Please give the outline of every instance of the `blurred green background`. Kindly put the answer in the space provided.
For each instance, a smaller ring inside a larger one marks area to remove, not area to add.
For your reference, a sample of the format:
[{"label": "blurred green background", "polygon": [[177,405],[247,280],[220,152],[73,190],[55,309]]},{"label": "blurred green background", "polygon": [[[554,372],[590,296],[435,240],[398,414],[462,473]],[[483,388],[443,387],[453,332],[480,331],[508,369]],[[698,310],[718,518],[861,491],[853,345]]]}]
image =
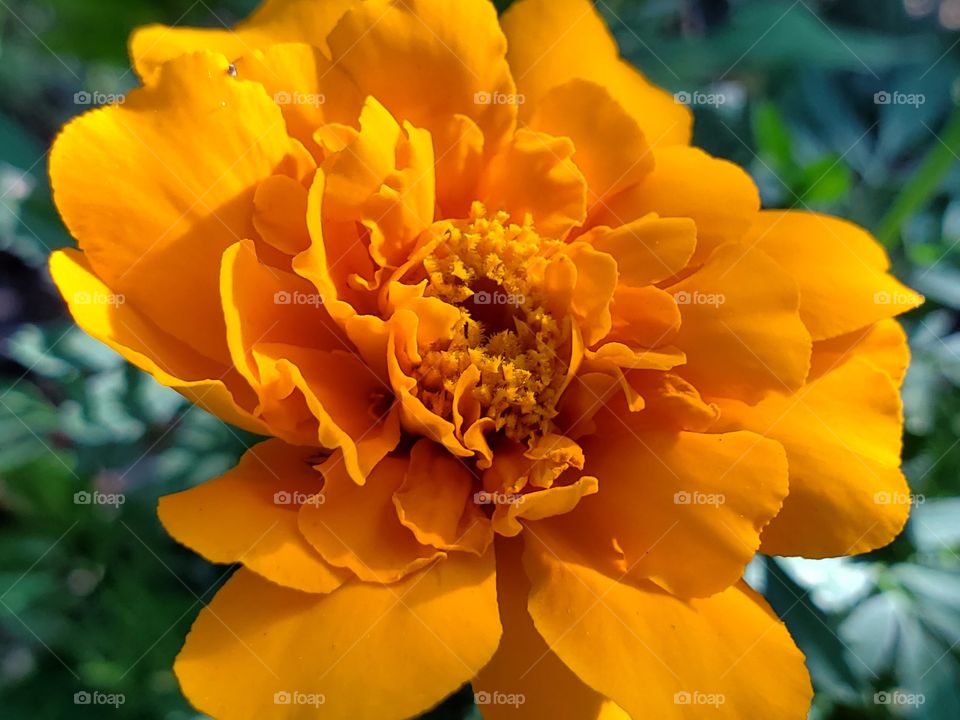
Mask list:
[{"label": "blurred green background", "polygon": [[[960,0],[740,0],[599,0],[626,55],[653,78],[695,105],[697,144],[750,168],[768,206],[826,210],[872,229],[887,247],[899,277],[928,297],[928,304],[905,319],[915,358],[904,389],[906,419],[905,468],[917,498],[909,529],[892,546],[866,557],[815,562],[768,560],[752,564],[749,576],[785,619],[806,654],[818,693],[811,717],[831,720],[899,717],[955,720],[960,717],[960,338],[960,110]],[[252,438],[230,429],[157,384],[73,327],[44,270],[49,250],[70,243],[52,205],[46,174],[46,151],[58,128],[99,96],[126,92],[136,83],[124,53],[127,33],[138,24],[159,22],[208,26],[231,25],[253,7],[248,0],[0,0],[0,549],[0,715],[11,720],[98,717],[176,720],[197,717],[180,695],[169,667],[194,616],[231,570],[211,566],[166,538],[154,515],[157,496],[203,481],[230,467]],[[430,715],[436,718],[476,717],[468,687]],[[95,691],[123,696],[118,708],[77,704],[74,693]],[[83,503],[93,491],[119,495],[114,506]]]}]

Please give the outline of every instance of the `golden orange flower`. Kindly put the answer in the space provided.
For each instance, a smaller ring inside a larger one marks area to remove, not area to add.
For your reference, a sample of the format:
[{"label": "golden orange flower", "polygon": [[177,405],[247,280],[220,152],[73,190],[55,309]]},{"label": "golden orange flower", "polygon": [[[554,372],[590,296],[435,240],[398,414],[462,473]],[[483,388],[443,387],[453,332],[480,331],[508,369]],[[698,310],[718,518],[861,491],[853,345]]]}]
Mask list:
[{"label": "golden orange flower", "polygon": [[270,0],[234,31],[145,27],[134,34],[130,48],[143,85],[122,104],[95,110],[68,124],[52,149],[51,172],[58,208],[81,249],[54,253],[50,269],[79,326],[225,422],[266,436],[226,475],[160,501],[160,518],[173,536],[213,562],[243,564],[197,620],[174,667],[185,694],[200,711],[222,718],[406,718],[425,711],[470,681],[486,718],[805,718],[812,692],[801,654],[763,599],[740,580],[755,552],[816,557],[861,553],[886,544],[900,531],[908,511],[907,487],[899,468],[901,417],[898,390],[909,356],[896,316],[920,300],[889,275],[886,254],[866,232],[841,220],[811,213],[761,211],[756,187],[740,168],[690,147],[690,112],[627,65],[589,0],[518,0],[501,19],[487,0]]}]

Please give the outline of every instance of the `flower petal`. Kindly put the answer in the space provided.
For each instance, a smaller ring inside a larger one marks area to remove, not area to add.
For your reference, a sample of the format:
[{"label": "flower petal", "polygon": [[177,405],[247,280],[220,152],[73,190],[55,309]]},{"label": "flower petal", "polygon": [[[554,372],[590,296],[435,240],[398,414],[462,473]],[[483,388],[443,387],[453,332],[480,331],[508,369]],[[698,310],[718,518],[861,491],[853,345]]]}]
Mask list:
[{"label": "flower petal", "polygon": [[254,50],[285,42],[300,42],[313,44],[329,55],[325,37],[354,0],[265,0],[258,10],[234,28],[208,29],[171,27],[155,24],[139,28],[131,36],[129,44],[130,54],[138,75],[147,83],[154,81],[162,64],[181,55],[206,50],[221,53],[232,61]]},{"label": "flower petal", "polygon": [[[503,635],[496,653],[472,682],[478,707],[485,720],[509,720],[517,718],[521,711],[527,717],[544,718],[569,718],[579,720],[630,720],[626,713],[589,687],[558,659],[536,630],[527,610],[527,599],[531,585],[521,564],[522,541],[497,541],[497,589]],[[520,705],[510,705],[511,695]]]},{"label": "flower petal", "polygon": [[688,218],[660,218],[653,213],[614,228],[603,226],[595,227],[576,239],[590,244],[598,250],[609,253],[617,260],[621,283],[631,287],[643,287],[669,278],[677,274],[686,266],[694,252],[697,241],[697,227],[695,222]]},{"label": "flower petal", "polygon": [[[348,72],[366,95],[376,96],[400,122],[406,120],[431,132],[435,143],[435,154],[439,159],[456,146],[462,130],[448,122],[451,115],[460,114],[473,120],[485,135],[487,152],[492,152],[503,143],[515,127],[517,109],[515,103],[491,101],[495,97],[510,97],[515,91],[505,57],[506,41],[498,24],[494,6],[484,0],[461,0],[455,3],[444,0],[368,0],[354,5],[328,37],[334,63]],[[457,178],[445,178],[440,187]]]},{"label": "flower petal", "polygon": [[536,524],[537,534],[525,534],[524,565],[533,585],[528,608],[538,632],[560,659],[587,684],[621,706],[631,717],[685,720],[691,717],[691,706],[703,716],[730,719],[801,720],[807,717],[812,691],[802,656],[784,626],[760,596],[741,583],[707,599],[684,602],[657,589],[652,583],[631,586],[601,573],[575,547],[575,538],[561,537]]},{"label": "flower petal", "polygon": [[800,315],[814,340],[822,340],[856,330],[919,306],[924,299],[888,274],[889,261],[881,245],[864,230],[844,220],[815,213],[791,211],[766,211],[760,213],[744,241],[757,246],[774,259],[793,277],[800,289]]},{"label": "flower petal", "polygon": [[183,56],[164,66],[156,85],[131,92],[125,104],[105,107],[85,114],[66,126],[51,150],[51,175],[57,207],[97,275],[159,327],[213,359],[229,363],[219,297],[218,260],[227,246],[256,234],[252,223],[254,194],[258,183],[275,173],[301,178],[314,163],[301,145],[287,136],[281,113],[260,85],[229,77],[226,58],[210,54]]},{"label": "flower petal", "polygon": [[794,390],[802,386],[809,370],[811,346],[810,337],[798,314],[799,296],[795,283],[773,260],[757,249],[731,243],[716,249],[702,268],[668,289],[677,301],[682,317],[681,326],[674,341],[686,354],[688,363],[677,372],[691,381],[702,393],[732,397],[756,397],[766,390]]},{"label": "flower petal", "polygon": [[616,290],[611,308],[612,318],[612,328],[606,339],[644,348],[657,348],[672,343],[681,324],[681,315],[674,297],[668,293],[654,286],[634,287],[619,285]]},{"label": "flower petal", "polygon": [[815,380],[794,395],[774,394],[752,407],[737,401],[717,401],[721,408],[719,429],[745,428],[779,441],[787,451],[791,489],[781,512],[763,532],[762,551],[769,554],[823,557],[858,554],[886,545],[902,530],[910,508],[909,489],[899,468],[902,425],[901,405],[896,386],[887,373],[866,361],[855,357]]},{"label": "flower petal", "polygon": [[160,499],[158,511],[160,519],[169,534],[210,561],[220,563],[240,563],[277,584],[306,592],[327,593],[339,587],[351,574],[327,564],[300,534],[297,523],[299,506],[306,502],[316,502],[323,485],[322,477],[313,467],[316,449],[290,446],[278,440],[268,440],[247,451],[237,466],[223,475],[198,486]]},{"label": "flower petal", "polygon": [[[313,419],[300,441],[330,449],[338,448],[342,454],[342,461],[351,478],[360,485],[381,459],[396,447],[401,438],[399,408],[394,402],[388,386],[357,354],[343,350],[318,351],[280,343],[260,343],[253,348],[262,383],[269,389],[261,395],[263,401],[270,397],[283,399],[283,392],[290,392],[295,388],[300,392]],[[287,390],[276,393],[269,390],[274,382]]]},{"label": "flower petal", "polygon": [[508,60],[520,91],[525,97],[524,110],[534,108],[548,91],[577,77],[602,85],[640,125],[651,147],[689,143],[693,117],[687,107],[676,102],[670,94],[648,82],[638,71],[620,57],[616,42],[590,0],[517,0],[503,15],[501,22],[509,42]]},{"label": "flower petal", "polygon": [[566,138],[560,138],[526,129],[519,129],[511,144],[489,162],[480,181],[478,197],[491,210],[504,210],[511,214],[515,223],[522,224],[527,213],[532,216],[536,230],[542,236],[562,240],[572,228],[582,223],[586,214],[586,181],[571,158],[574,152],[573,144]]},{"label": "flower petal", "polygon": [[322,706],[322,717],[334,720],[361,718],[400,720],[425,712],[474,676],[494,654],[501,632],[497,609],[493,552],[481,558],[462,553],[391,586],[351,582],[329,595],[314,595],[283,589],[241,568],[197,618],[174,667],[184,693],[197,709],[210,716],[250,720],[284,720],[291,717],[291,706],[283,701],[294,693],[315,697],[316,704],[299,704],[303,717],[312,716]]},{"label": "flower petal", "polygon": [[420,543],[411,530],[400,522],[392,497],[402,486],[408,466],[408,460],[386,457],[372,471],[362,486],[355,483],[347,474],[336,455],[322,467],[326,481],[323,504],[303,506],[300,512],[300,529],[307,539],[331,565],[348,568],[363,581],[382,583],[394,582],[446,555],[437,548]]},{"label": "flower petal", "polygon": [[320,161],[325,153],[313,137],[317,129],[328,123],[355,124],[364,102],[364,97],[351,78],[341,69],[337,67],[315,46],[302,43],[285,43],[254,50],[237,59],[235,63],[236,77],[259,82],[283,112],[290,136],[300,140]]},{"label": "flower petal", "polygon": [[394,495],[393,500],[401,523],[411,530],[420,543],[444,550],[459,550],[481,555],[486,551],[493,539],[493,533],[488,520],[474,500],[472,476],[468,467],[437,444],[422,439],[413,447],[408,468],[403,482]]},{"label": "flower petal", "polygon": [[[588,205],[592,206],[626,188],[636,184],[654,169],[654,157],[639,126],[602,85],[580,79],[574,79],[549,91],[537,103],[528,127],[551,135],[570,138],[576,148],[572,159],[584,175],[588,188]],[[597,132],[598,127],[604,129],[602,134]]]},{"label": "flower petal", "polygon": [[684,597],[706,597],[735,584],[759,547],[761,529],[777,514],[788,491],[786,457],[781,445],[750,432],[711,434],[652,431],[629,427],[632,416],[582,440],[587,461],[584,471],[599,478],[600,493],[584,500],[569,518],[570,527],[579,526],[614,538],[624,555],[624,562],[631,577],[649,579],[671,593]]},{"label": "flower petal", "polygon": [[606,202],[591,217],[588,224],[616,227],[653,213],[669,218],[689,218],[695,221],[697,228],[697,248],[690,262],[695,265],[704,262],[714,249],[725,242],[740,241],[756,217],[760,207],[759,193],[751,178],[742,168],[728,161],[715,158],[696,148],[674,147],[656,150],[655,155],[655,168],[643,181]]},{"label": "flower petal", "polygon": [[902,385],[910,359],[910,351],[906,334],[899,322],[893,319],[886,319],[857,331],[814,343],[810,380],[825,374],[843,363],[855,358],[861,358],[872,363],[887,373],[898,388]]},{"label": "flower petal", "polygon": [[567,485],[558,485],[519,496],[512,502],[497,504],[492,520],[495,531],[502,535],[510,537],[518,535],[525,527],[519,520],[534,521],[570,513],[584,497],[596,494],[598,490],[598,480],[594,477],[584,476]]},{"label": "flower petal", "polygon": [[152,375],[159,383],[177,390],[192,402],[223,420],[246,430],[263,435],[269,434],[267,427],[251,413],[256,407],[256,398],[251,388],[235,369],[203,356],[188,345],[162,331],[125,301],[125,296],[116,294],[99,279],[90,266],[84,253],[71,249],[54,252],[50,258],[50,272],[76,323],[87,333],[109,346],[137,367]]}]

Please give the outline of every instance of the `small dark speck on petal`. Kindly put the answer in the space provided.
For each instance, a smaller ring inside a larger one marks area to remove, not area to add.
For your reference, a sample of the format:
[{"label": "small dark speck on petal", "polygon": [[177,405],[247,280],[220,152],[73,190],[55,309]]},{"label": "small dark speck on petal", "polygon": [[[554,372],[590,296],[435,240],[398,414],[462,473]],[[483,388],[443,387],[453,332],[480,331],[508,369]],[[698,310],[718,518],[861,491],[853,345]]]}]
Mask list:
[{"label": "small dark speck on petal", "polygon": [[235,65],[234,64],[230,64],[227,71],[230,76],[232,77],[236,77],[237,75],[237,69]]}]

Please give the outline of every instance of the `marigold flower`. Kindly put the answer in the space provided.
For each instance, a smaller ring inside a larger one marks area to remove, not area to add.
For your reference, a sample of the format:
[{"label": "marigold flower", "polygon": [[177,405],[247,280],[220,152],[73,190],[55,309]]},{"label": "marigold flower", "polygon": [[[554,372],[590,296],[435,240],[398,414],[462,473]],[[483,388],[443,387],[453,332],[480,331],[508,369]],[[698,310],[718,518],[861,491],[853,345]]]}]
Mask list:
[{"label": "marigold flower", "polygon": [[[909,492],[899,468],[901,413],[898,391],[909,358],[903,333],[893,317],[921,300],[888,274],[888,259],[868,233],[842,220],[812,213],[761,211],[756,187],[740,168],[690,147],[691,113],[627,64],[589,0],[519,0],[500,18],[487,0],[270,0],[233,31],[146,27],[134,33],[130,49],[143,85],[123,103],[89,112],[65,127],[50,156],[56,204],[81,249],[54,253],[51,271],[79,326],[222,420],[265,436],[230,473],[160,501],[160,517],[172,536],[214,562],[242,565],[194,624],[174,668],[186,695],[201,712],[231,718],[379,718],[415,717],[470,681],[486,718],[804,718],[812,693],[802,655],[763,599],[740,579],[755,552],[820,557],[861,553],[890,542],[907,519]],[[87,302],[121,294],[124,303]]]}]

